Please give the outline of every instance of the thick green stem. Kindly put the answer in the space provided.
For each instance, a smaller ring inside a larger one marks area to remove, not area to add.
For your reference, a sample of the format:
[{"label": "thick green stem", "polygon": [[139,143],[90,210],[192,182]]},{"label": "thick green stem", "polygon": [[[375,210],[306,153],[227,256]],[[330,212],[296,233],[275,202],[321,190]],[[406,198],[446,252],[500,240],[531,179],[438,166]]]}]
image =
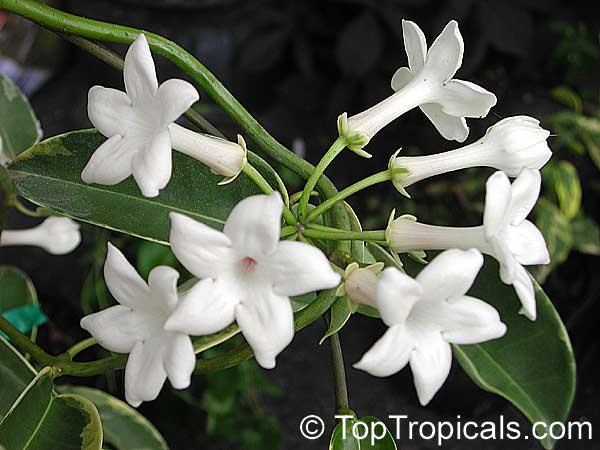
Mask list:
[{"label": "thick green stem", "polygon": [[20,350],[30,355],[36,360],[44,364],[49,365],[53,362],[55,358],[47,353],[33,342],[26,336],[19,331],[6,319],[0,315],[0,330],[4,332],[11,340],[12,343]]},{"label": "thick green stem", "polygon": [[335,333],[329,339],[331,350],[331,358],[333,369],[333,374],[335,389],[336,411],[339,412],[349,409],[349,402],[343,355],[339,335]]},{"label": "thick green stem", "polygon": [[319,162],[307,181],[300,198],[298,210],[298,217],[301,223],[306,219],[307,208],[310,197],[313,190],[326,169],[345,147],[346,143],[344,138],[338,137],[331,146]]},{"label": "thick green stem", "polygon": [[385,241],[385,230],[369,231],[349,231],[326,227],[314,224],[309,224],[302,232],[303,235],[307,237],[325,240],[332,240],[349,241],[353,240],[374,241]]},{"label": "thick green stem", "polygon": [[342,201],[348,197],[366,188],[376,184],[388,181],[391,179],[391,173],[389,170],[385,170],[362,180],[348,187],[341,191],[336,195],[327,199],[321,203],[307,215],[307,222],[313,221],[336,204]]}]

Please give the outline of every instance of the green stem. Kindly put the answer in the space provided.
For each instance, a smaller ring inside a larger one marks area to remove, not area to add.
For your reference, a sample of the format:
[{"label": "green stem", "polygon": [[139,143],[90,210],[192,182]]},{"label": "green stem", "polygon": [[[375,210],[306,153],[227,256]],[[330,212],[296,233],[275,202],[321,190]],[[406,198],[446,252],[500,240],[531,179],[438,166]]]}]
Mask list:
[{"label": "green stem", "polygon": [[358,232],[335,229],[336,228],[320,227],[314,227],[310,223],[302,232],[303,235],[307,237],[325,240],[332,240],[349,241],[353,240],[374,241],[385,241],[385,231],[383,230]]},{"label": "green stem", "polygon": [[90,337],[79,342],[70,347],[65,353],[69,356],[71,360],[75,358],[76,355],[88,348],[93,346],[97,344],[96,338]]},{"label": "green stem", "polygon": [[346,146],[345,138],[338,137],[331,146],[319,162],[307,181],[300,198],[298,210],[298,217],[301,223],[305,221],[309,198],[318,181],[321,177],[326,169]]},{"label": "green stem", "polygon": [[[247,163],[243,169],[244,174],[248,176],[265,194],[271,194],[274,190],[271,186],[262,175],[262,174],[255,169],[250,163]],[[290,210],[284,205],[283,211],[283,215],[284,219],[288,225],[293,225],[297,223],[296,219]]]},{"label": "green stem", "polygon": [[379,183],[385,182],[391,180],[391,174],[389,170],[385,170],[362,180],[344,189],[334,196],[327,199],[310,212],[306,218],[307,222],[313,221],[336,204],[342,201],[348,197],[364,189]]},{"label": "green stem", "polygon": [[11,341],[17,348],[25,353],[27,353],[36,360],[46,365],[50,365],[54,361],[54,357],[50,355],[30,340],[30,338],[24,335],[18,330],[6,319],[0,315],[0,330],[4,332],[9,337]]},{"label": "green stem", "polygon": [[336,411],[340,412],[349,409],[349,402],[343,355],[341,345],[338,333],[334,333],[330,338],[331,354],[331,358],[333,369],[333,374],[335,389]]},{"label": "green stem", "polygon": [[31,210],[21,203],[15,195],[13,195],[10,200],[10,204],[17,209],[21,213],[30,217],[38,218],[49,217],[52,213],[48,208],[39,207],[35,210]]}]

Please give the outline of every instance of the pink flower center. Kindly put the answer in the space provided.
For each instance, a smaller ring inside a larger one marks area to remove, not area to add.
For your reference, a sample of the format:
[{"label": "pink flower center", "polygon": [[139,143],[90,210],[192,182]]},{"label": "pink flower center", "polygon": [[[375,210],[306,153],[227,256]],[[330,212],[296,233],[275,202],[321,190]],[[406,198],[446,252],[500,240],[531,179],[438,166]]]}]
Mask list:
[{"label": "pink flower center", "polygon": [[243,267],[245,271],[251,271],[255,268],[257,264],[256,260],[250,257],[244,257],[242,260],[242,267]]}]

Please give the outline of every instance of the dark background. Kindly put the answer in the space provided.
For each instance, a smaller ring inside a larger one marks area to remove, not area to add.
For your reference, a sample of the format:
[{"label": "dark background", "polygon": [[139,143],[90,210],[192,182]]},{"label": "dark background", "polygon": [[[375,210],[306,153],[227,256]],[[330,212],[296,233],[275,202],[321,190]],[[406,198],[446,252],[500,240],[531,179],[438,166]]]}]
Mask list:
[{"label": "dark background", "polygon": [[[585,27],[598,47],[599,9],[593,2],[557,1],[429,1],[425,0],[285,1],[203,0],[103,1],[63,1],[60,8],[73,13],[150,30],[178,42],[202,61],[274,136],[315,163],[336,136],[336,116],[345,111],[353,115],[389,95],[391,74],[406,62],[402,38],[401,19],[416,20],[431,43],[450,18],[458,20],[465,43],[464,63],[457,77],[480,84],[497,95],[499,103],[485,120],[469,120],[471,143],[500,117],[521,114],[543,117],[564,108],[550,97],[551,88],[567,84],[597,101],[600,82],[600,63],[574,68],[563,26]],[[350,367],[385,329],[381,322],[356,315],[341,333],[347,364],[351,407],[360,415],[406,414],[413,420],[454,420],[458,414],[465,420],[497,420],[500,414],[520,421],[520,414],[503,400],[478,389],[456,364],[449,379],[428,408],[419,408],[409,369],[387,379],[376,379]],[[279,395],[259,394],[260,413],[279,422],[285,449],[327,448],[327,436],[309,443],[298,434],[298,422],[307,414],[319,414],[333,427],[334,400],[327,344],[317,346],[325,325],[318,322],[299,333],[290,347],[279,356],[277,368],[265,374],[270,383],[279,386]],[[544,286],[568,326],[578,361],[579,387],[571,419],[600,424],[597,322],[600,317],[598,259],[573,252],[566,263],[552,273]],[[75,48],[55,40],[52,34],[40,34],[36,45],[44,50],[37,57],[52,75],[41,88],[31,93],[31,101],[47,137],[70,130],[90,127],[86,113],[87,91],[94,84],[122,88],[121,74]],[[88,229],[83,247],[68,257],[50,257],[36,249],[1,249],[0,263],[17,265],[31,275],[50,321],[39,332],[41,346],[59,354],[84,335],[79,328],[81,287],[89,267],[88,253],[97,235]],[[481,214],[460,209],[466,204],[480,200],[460,191],[461,173],[411,187],[412,205],[387,187],[374,188],[351,202],[370,227],[382,227],[391,206],[418,212],[421,221],[452,225],[477,225]],[[413,111],[381,132],[368,147],[374,158],[366,161],[349,154],[337,160],[328,172],[339,187],[384,168],[391,153],[400,147],[422,155],[456,148],[455,144],[442,139],[420,111]],[[165,436],[173,450],[243,448],[226,437],[206,433],[206,413],[165,387],[160,398],[139,408]],[[447,442],[447,449],[538,449],[534,441],[505,442]],[[205,115],[230,137],[236,132],[235,125],[206,98],[202,99]],[[171,63],[156,57],[159,80],[183,76]],[[404,450],[436,449],[436,443],[403,440],[398,447]],[[584,164],[578,168],[585,188],[597,175],[597,168]],[[589,450],[598,444],[577,441],[559,444],[558,449]],[[584,206],[589,215],[598,217],[598,203],[584,193]],[[12,216],[9,225],[14,227],[28,224],[24,218]],[[105,388],[104,379],[87,381]],[[481,180],[492,171],[480,170]],[[125,47],[112,47],[122,53]]]}]

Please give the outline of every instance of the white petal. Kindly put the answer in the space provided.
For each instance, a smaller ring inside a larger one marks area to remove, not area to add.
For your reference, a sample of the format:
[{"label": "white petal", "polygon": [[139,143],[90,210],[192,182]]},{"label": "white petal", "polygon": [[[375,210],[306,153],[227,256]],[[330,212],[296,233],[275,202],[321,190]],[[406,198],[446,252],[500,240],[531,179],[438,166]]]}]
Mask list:
[{"label": "white petal", "polygon": [[153,137],[148,146],[136,154],[133,160],[133,175],[142,193],[146,197],[155,197],[159,195],[159,191],[167,185],[171,177],[172,171],[172,160],[170,135],[168,130],[164,130]]},{"label": "white petal", "polygon": [[238,203],[231,212],[224,227],[224,232],[230,239],[234,248],[240,256],[253,258],[259,261],[263,257],[271,254],[276,250],[279,240],[283,204],[279,192],[274,192],[269,195],[256,195],[248,197]]},{"label": "white petal", "polygon": [[366,352],[358,363],[354,364],[354,368],[365,371],[374,376],[381,377],[391,376],[404,368],[408,362],[415,345],[413,339],[406,329],[404,325],[395,325],[390,327],[378,341]]},{"label": "white petal", "polygon": [[144,281],[120,251],[110,243],[108,243],[107,255],[104,267],[104,275],[105,281],[110,292],[119,303],[134,309],[139,308],[147,308],[150,295],[150,290]]},{"label": "white petal", "polygon": [[394,91],[398,91],[405,87],[413,78],[413,74],[408,67],[400,67],[394,74],[391,81],[391,86]]},{"label": "white petal", "polygon": [[486,192],[483,222],[485,229],[485,235],[489,238],[496,235],[504,226],[506,219],[506,214],[508,206],[511,200],[511,187],[510,182],[505,173],[498,171],[488,178],[486,185]]},{"label": "white petal", "polygon": [[510,203],[508,209],[509,218],[511,225],[519,225],[529,214],[535,205],[539,196],[541,185],[541,176],[539,170],[529,169],[524,169],[512,183]]},{"label": "white petal", "polygon": [[451,249],[443,252],[436,256],[419,274],[416,279],[423,288],[423,295],[428,301],[439,302],[446,300],[463,296],[471,287],[483,264],[483,256],[478,250],[472,249],[465,251],[457,249]]},{"label": "white petal", "polygon": [[273,288],[277,296],[294,296],[325,289],[334,288],[341,282],[341,276],[332,269],[327,258],[322,251],[311,245],[299,242],[287,241],[281,241],[273,254],[268,260],[269,274],[273,282]]},{"label": "white petal", "polygon": [[189,387],[191,382],[191,376],[195,367],[196,359],[193,345],[190,337],[184,334],[176,333],[169,337],[163,348],[163,353],[162,360],[164,369],[172,386],[176,389],[185,389]]},{"label": "white petal", "polygon": [[444,81],[450,80],[454,75],[462,63],[464,44],[456,21],[453,20],[448,23],[444,29],[432,44],[428,52],[425,64],[425,69],[428,75]]},{"label": "white petal", "polygon": [[407,275],[394,268],[386,268],[380,276],[377,286],[377,308],[381,315],[383,322],[390,326],[402,324],[407,318],[415,303],[421,299],[422,293],[422,286],[416,281]]},{"label": "white petal", "polygon": [[123,72],[126,91],[134,106],[138,106],[147,105],[151,99],[157,92],[158,86],[154,62],[145,35],[139,34],[126,53]]},{"label": "white petal", "polygon": [[220,281],[216,282],[208,278],[199,282],[191,289],[185,295],[179,302],[175,310],[166,322],[164,328],[168,331],[173,331],[193,335],[207,335],[220,331],[232,323],[235,317],[235,308],[239,301],[235,291],[229,288],[225,282]]},{"label": "white petal", "polygon": [[156,308],[168,315],[176,306],[178,301],[177,284],[179,277],[178,271],[168,266],[158,266],[151,270],[148,279],[148,284],[151,295],[151,299]]},{"label": "white petal", "polygon": [[82,180],[87,183],[96,183],[104,185],[115,185],[129,177],[132,173],[132,163],[135,153],[141,149],[141,142],[133,138],[122,138],[119,134],[111,137],[97,148],[83,170],[81,176]]},{"label": "white petal", "polygon": [[127,353],[131,351],[135,343],[148,337],[151,331],[148,326],[146,319],[146,315],[135,312],[128,307],[120,305],[115,305],[99,312],[88,315],[81,319],[80,326],[91,334],[98,342],[103,347],[110,351],[121,353]]},{"label": "white petal", "polygon": [[442,386],[450,373],[452,358],[452,353],[450,344],[443,339],[440,333],[432,331],[420,338],[410,357],[410,365],[413,375],[414,382],[420,403],[424,406],[428,404],[433,397]]},{"label": "white petal", "polygon": [[458,80],[450,80],[443,86],[439,92],[439,102],[442,107],[443,112],[453,116],[483,118],[489,113],[489,111],[497,102],[496,96],[485,89],[471,82]]},{"label": "white petal", "polygon": [[193,85],[186,81],[178,79],[171,79],[162,83],[158,89],[158,97],[160,104],[162,114],[161,119],[163,125],[167,125],[176,120],[199,99],[199,94]]},{"label": "white petal", "polygon": [[480,300],[469,296],[464,296],[450,301],[445,304],[440,312],[444,316],[440,318],[443,323],[442,335],[444,339],[450,343],[464,345],[480,343],[503,336],[506,331],[506,325],[501,322],[499,314],[495,308]]},{"label": "white petal", "polygon": [[288,298],[276,295],[270,291],[255,292],[250,301],[241,304],[236,307],[236,319],[246,340],[253,350],[257,363],[265,369],[275,368],[277,355],[292,341],[294,334],[294,324],[292,307]]},{"label": "white petal", "polygon": [[156,338],[143,342],[137,342],[129,355],[125,370],[125,396],[127,400],[132,406],[137,407],[144,401],[150,401],[156,399],[166,379],[166,373],[163,367],[162,357],[163,351],[163,344],[160,338]]},{"label": "white petal", "polygon": [[234,256],[229,238],[221,232],[179,213],[170,213],[171,224],[170,239],[171,249],[179,261],[193,274],[199,278],[209,277],[214,278],[225,271],[233,264]]},{"label": "white petal", "polygon": [[515,279],[512,283],[521,302],[522,306],[520,313],[523,314],[532,321],[536,320],[537,313],[535,293],[532,281],[528,272],[521,266],[517,267]]},{"label": "white petal", "polygon": [[543,236],[538,228],[527,219],[517,226],[509,226],[506,231],[504,237],[510,250],[513,254],[515,258],[520,264],[525,265],[548,264],[550,261],[549,253]]},{"label": "white petal", "polygon": [[500,263],[500,279],[506,284],[512,284],[515,277],[516,271],[520,265],[516,260],[506,242],[504,242],[495,238],[491,240],[492,254],[495,259]]},{"label": "white petal", "polygon": [[420,105],[420,108],[433,124],[440,134],[447,140],[454,140],[458,142],[464,142],[467,138],[469,133],[469,129],[464,118],[449,115],[443,112],[441,105],[434,103]]},{"label": "white petal", "polygon": [[88,93],[88,102],[87,109],[89,119],[96,129],[106,137],[111,137],[118,134],[123,136],[126,132],[127,128],[136,125],[135,116],[129,97],[123,92],[115,89],[98,86],[93,86]]},{"label": "white petal", "polygon": [[427,47],[425,35],[417,24],[411,21],[406,20],[402,20],[403,37],[405,49],[408,59],[409,66],[412,72],[415,73],[421,69],[426,59]]}]

